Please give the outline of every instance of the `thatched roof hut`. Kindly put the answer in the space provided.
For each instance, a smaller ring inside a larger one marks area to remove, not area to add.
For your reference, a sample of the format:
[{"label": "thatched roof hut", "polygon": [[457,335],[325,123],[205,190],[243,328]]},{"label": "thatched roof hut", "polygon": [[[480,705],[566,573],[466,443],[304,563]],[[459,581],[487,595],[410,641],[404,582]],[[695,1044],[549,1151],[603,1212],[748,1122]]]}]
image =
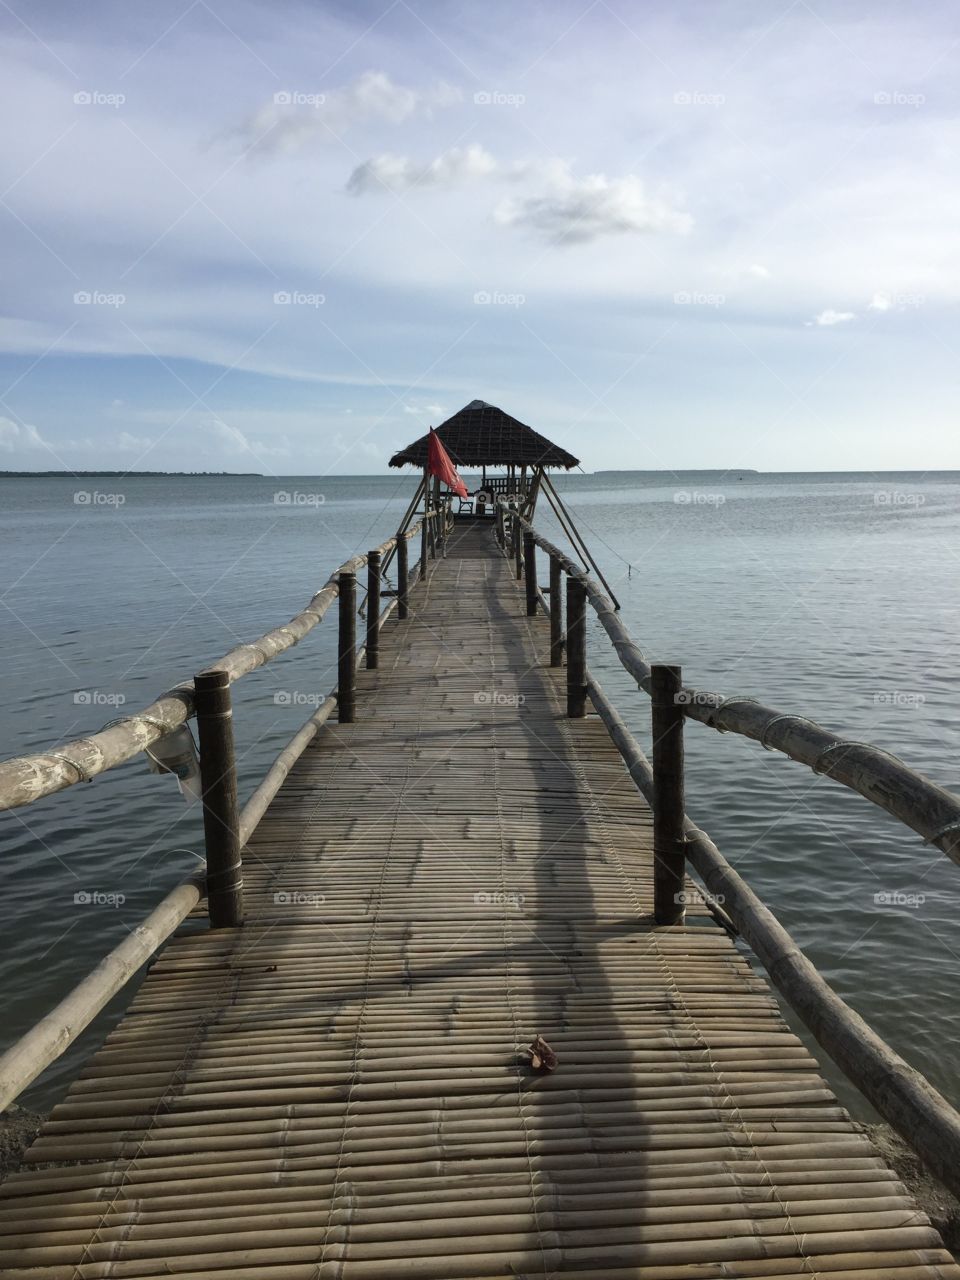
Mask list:
[{"label": "thatched roof hut", "polygon": [[[497,407],[475,399],[435,429],[444,447],[456,465],[464,467],[505,466],[570,469],[578,465],[579,459]],[[428,435],[424,435],[392,456],[389,466],[399,468],[407,464],[421,468],[426,465]]]}]

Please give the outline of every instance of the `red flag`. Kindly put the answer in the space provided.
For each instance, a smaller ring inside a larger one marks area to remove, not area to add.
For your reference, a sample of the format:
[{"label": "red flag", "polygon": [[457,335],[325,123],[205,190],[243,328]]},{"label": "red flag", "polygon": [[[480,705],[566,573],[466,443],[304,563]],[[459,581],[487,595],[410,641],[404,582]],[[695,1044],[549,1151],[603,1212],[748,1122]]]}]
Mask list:
[{"label": "red flag", "polygon": [[429,428],[427,469],[429,475],[436,476],[445,484],[451,492],[463,498],[468,497],[468,491],[449,456],[433,428]]}]

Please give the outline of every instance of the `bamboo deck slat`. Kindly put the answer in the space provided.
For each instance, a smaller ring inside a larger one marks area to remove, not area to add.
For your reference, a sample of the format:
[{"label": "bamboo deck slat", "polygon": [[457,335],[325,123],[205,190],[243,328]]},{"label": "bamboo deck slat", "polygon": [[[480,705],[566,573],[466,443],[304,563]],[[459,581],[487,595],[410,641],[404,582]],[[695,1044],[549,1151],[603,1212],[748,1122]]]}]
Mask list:
[{"label": "bamboo deck slat", "polygon": [[[497,1280],[562,1274],[572,1280],[705,1280],[816,1276],[828,1280],[960,1280],[939,1236],[827,1088],[812,1057],[784,1023],[770,989],[702,906],[690,906],[684,926],[653,928],[651,818],[598,719],[567,720],[561,674],[547,668],[547,623],[525,618],[523,596],[488,527],[464,526],[411,599],[411,618],[383,628],[378,670],[358,672],[356,724],[328,723],[292,769],[245,852],[246,923],[243,929],[181,930],[158,957],[124,1017],[45,1123],[20,1172],[0,1187],[0,1270],[13,1280],[179,1277],[183,1280]],[[560,1057],[556,1073],[533,1075],[522,1050],[540,1032]]]}]

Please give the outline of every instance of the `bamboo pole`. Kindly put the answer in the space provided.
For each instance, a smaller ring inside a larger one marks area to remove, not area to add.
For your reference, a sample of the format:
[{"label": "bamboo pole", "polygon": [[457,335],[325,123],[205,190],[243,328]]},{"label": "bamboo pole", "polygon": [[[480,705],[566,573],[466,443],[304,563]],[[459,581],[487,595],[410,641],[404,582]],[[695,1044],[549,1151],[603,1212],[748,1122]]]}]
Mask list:
[{"label": "bamboo pole", "polygon": [[329,718],[337,704],[335,693],[327,696],[319,708],[307,721],[278,756],[262,781],[244,806],[239,819],[239,837],[241,848],[246,845],[293,765]]},{"label": "bamboo pole", "polygon": [[560,668],[563,662],[563,626],[562,603],[562,566],[556,556],[550,555],[550,600],[549,609],[550,631],[550,667]]},{"label": "bamboo pole", "polygon": [[408,561],[408,545],[407,538],[401,535],[398,541],[397,550],[397,591],[396,595],[398,620],[406,620],[408,616],[408,576],[409,572]]},{"label": "bamboo pole", "polygon": [[680,667],[656,664],[651,672],[652,704],[654,850],[654,917],[657,925],[672,925],[684,919],[683,889],[685,881],[683,713],[675,698],[682,684]]},{"label": "bamboo pole", "polygon": [[168,894],[77,986],[0,1058],[0,1111],[4,1110],[43,1070],[66,1050],[110,1000],[155,952],[201,900],[205,873],[199,871]]},{"label": "bamboo pole", "polygon": [[566,586],[566,603],[567,619],[566,638],[567,672],[567,715],[571,718],[581,718],[585,715],[586,699],[586,617],[585,608],[586,596],[582,581],[572,576],[568,576]]},{"label": "bamboo pole", "polygon": [[535,544],[531,533],[525,531],[523,535],[524,541],[525,586],[526,612],[527,617],[535,617],[537,612],[538,597],[537,576],[537,570],[535,554]]},{"label": "bamboo pole", "polygon": [[194,679],[200,758],[207,874],[207,899],[211,927],[237,927],[243,920],[243,881],[238,809],[236,769],[229,674],[223,669],[199,673]]},{"label": "bamboo pole", "polygon": [[355,718],[356,622],[356,577],[354,572],[341,572],[339,579],[339,618],[338,671],[338,719],[340,723],[352,723]]},{"label": "bamboo pole", "polygon": [[379,661],[379,642],[381,602],[381,558],[378,550],[370,550],[367,556],[367,594],[366,603],[367,607],[366,630],[366,669],[377,669]]},{"label": "bamboo pole", "polygon": [[[954,1194],[960,1194],[960,1114],[913,1068],[893,1050],[832,989],[772,913],[728,863],[709,837],[688,818],[684,824],[686,853],[709,891],[723,897],[724,909],[766,969],[776,987],[841,1070]],[[589,679],[589,695],[640,792],[653,804],[654,774],[642,750],[596,681]]]}]

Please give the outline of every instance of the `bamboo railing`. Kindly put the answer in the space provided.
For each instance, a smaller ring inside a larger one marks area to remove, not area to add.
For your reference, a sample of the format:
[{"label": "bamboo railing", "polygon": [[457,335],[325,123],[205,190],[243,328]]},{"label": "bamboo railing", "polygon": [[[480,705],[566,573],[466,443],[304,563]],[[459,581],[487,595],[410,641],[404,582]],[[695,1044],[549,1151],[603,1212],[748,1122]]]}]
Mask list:
[{"label": "bamboo railing", "polygon": [[[195,715],[199,735],[206,866],[175,887],[79,984],[0,1058],[0,1112],[60,1056],[206,896],[212,927],[242,924],[242,852],[291,768],[336,709],[340,720],[353,719],[355,669],[375,652],[380,629],[396,609],[399,621],[406,618],[408,593],[425,574],[428,559],[442,553],[450,517],[448,505],[427,509],[422,518],[365,555],[356,555],[340,566],[298,615],[251,643],[240,645],[189,681],[176,686],[147,707],[90,736],[73,741],[58,750],[0,762],[0,811],[26,805],[124,764]],[[338,684],[281,751],[241,811],[238,805],[230,685],[296,644],[322,621],[335,600],[339,602]],[[368,565],[366,643],[356,647],[356,573]],[[383,611],[379,608],[382,556],[397,551],[397,592]],[[421,534],[421,561],[410,570],[406,542]]]},{"label": "bamboo railing", "polygon": [[[497,541],[525,575],[527,614],[543,609],[551,618],[551,666],[559,666],[565,649],[568,716],[583,717],[588,697],[654,815],[654,918],[659,925],[683,921],[683,888],[687,859],[711,894],[724,906],[706,905],[749,944],[780,992],[834,1062],[950,1190],[960,1197],[960,1114],[926,1079],[887,1045],[829,985],[769,909],[717,849],[715,843],[684,813],[683,724],[685,718],[751,738],[855,790],[960,863],[960,800],[885,751],[840,737],[805,717],[769,708],[753,698],[728,698],[683,686],[679,667],[648,663],[615,611],[612,601],[586,572],[517,513],[500,506],[497,518]],[[590,602],[625,670],[652,699],[652,765],[586,665],[585,602]],[[537,587],[536,547],[550,556],[550,599]],[[566,574],[566,627],[562,623],[561,577]]]}]

